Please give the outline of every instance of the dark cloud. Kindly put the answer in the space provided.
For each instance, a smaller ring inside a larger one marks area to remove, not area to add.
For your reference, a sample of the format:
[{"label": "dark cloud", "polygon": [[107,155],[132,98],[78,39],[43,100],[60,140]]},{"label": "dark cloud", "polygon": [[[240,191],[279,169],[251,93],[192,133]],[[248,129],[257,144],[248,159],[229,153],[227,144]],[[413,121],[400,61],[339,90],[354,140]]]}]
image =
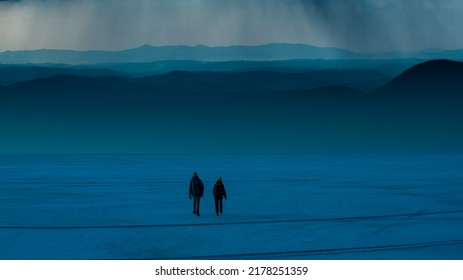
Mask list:
[{"label": "dark cloud", "polygon": [[303,43],[324,46],[332,46],[361,51],[407,50],[429,48],[463,49],[463,0],[351,0],[337,1],[315,0],[149,0],[36,0],[10,1],[0,0],[5,4],[0,11],[0,33],[3,37],[0,43],[0,49],[60,48],[75,49],[119,49],[133,47],[143,44],[166,45],[185,44],[189,45],[204,44],[210,45],[259,44],[275,42]]}]

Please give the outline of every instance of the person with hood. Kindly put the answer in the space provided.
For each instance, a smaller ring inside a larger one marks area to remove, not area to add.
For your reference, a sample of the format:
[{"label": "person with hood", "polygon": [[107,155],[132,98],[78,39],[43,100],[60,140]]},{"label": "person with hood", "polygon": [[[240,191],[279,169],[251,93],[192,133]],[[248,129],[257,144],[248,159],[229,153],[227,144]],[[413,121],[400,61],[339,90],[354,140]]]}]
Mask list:
[{"label": "person with hood", "polygon": [[225,187],[222,181],[222,178],[218,178],[218,179],[215,184],[213,190],[213,194],[215,202],[215,208],[217,217],[218,215],[223,213],[223,198],[227,199],[227,195],[226,192]]},{"label": "person with hood", "polygon": [[202,196],[203,198],[204,192],[204,186],[202,180],[198,177],[197,172],[193,172],[195,173],[190,181],[189,191],[189,195],[190,201],[193,196],[193,214],[200,216],[200,200]]}]

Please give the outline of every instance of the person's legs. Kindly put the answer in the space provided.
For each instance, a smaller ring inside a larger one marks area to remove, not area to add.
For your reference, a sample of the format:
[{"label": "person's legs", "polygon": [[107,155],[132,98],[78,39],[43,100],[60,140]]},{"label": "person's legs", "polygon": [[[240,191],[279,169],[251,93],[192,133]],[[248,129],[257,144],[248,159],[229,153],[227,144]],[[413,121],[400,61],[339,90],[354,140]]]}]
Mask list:
[{"label": "person's legs", "polygon": [[199,216],[200,216],[200,197],[195,197],[196,207],[195,206],[196,211],[196,215]]},{"label": "person's legs", "polygon": [[196,197],[193,197],[193,214],[196,214],[197,213],[196,208],[197,210],[196,205]]},{"label": "person's legs", "polygon": [[215,207],[216,215],[220,214],[219,213],[219,207],[218,203],[219,199],[216,197],[214,197],[215,205]]},{"label": "person's legs", "polygon": [[223,213],[223,198],[222,196],[219,200],[220,206],[220,213]]}]

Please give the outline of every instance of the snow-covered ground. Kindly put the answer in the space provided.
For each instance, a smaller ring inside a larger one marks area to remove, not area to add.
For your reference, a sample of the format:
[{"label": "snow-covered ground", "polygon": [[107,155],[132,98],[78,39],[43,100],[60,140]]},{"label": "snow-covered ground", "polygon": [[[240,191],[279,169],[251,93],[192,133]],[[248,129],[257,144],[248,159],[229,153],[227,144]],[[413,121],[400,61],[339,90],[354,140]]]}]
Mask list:
[{"label": "snow-covered ground", "polygon": [[[169,259],[173,258],[230,259],[463,259],[463,155],[394,155],[0,155],[0,259]],[[188,183],[195,170],[206,184],[206,194],[201,203],[201,218],[192,215],[192,202],[188,198]],[[224,203],[224,215],[216,217],[213,206],[212,187],[218,176],[223,178],[229,197]]]}]

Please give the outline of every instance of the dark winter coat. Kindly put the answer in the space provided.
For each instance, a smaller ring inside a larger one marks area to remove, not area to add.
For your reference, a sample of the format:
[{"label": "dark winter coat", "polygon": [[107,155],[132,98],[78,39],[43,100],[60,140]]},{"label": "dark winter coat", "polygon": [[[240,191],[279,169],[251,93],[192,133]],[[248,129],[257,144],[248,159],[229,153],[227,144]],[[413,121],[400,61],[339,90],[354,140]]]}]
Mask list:
[{"label": "dark winter coat", "polygon": [[217,181],[214,186],[213,191],[213,196],[216,198],[220,198],[225,197],[227,200],[227,197],[225,187],[222,181]]},{"label": "dark winter coat", "polygon": [[192,195],[194,197],[202,197],[204,193],[204,185],[201,179],[197,176],[193,176],[190,182],[189,195],[191,199]]}]

